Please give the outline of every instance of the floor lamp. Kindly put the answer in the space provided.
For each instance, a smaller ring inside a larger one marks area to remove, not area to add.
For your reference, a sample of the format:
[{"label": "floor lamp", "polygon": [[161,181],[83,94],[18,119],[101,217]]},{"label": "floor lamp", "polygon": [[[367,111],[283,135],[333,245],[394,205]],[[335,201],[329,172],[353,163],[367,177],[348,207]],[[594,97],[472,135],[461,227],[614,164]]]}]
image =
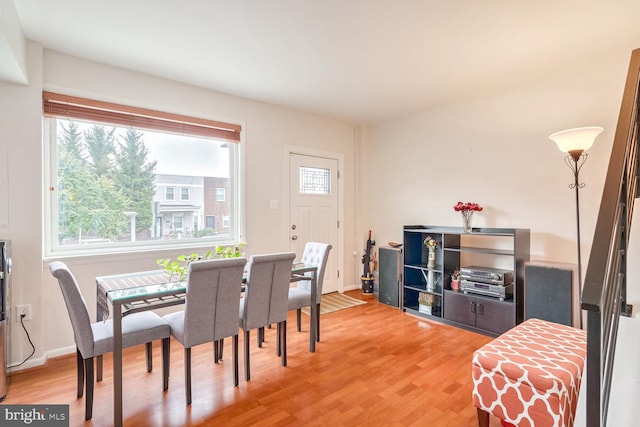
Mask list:
[{"label": "floor lamp", "polygon": [[[576,222],[577,228],[577,246],[578,268],[578,275],[579,297],[581,302],[583,285],[582,280],[581,245],[580,230],[579,189],[586,185],[579,181],[579,172],[586,161],[588,156],[585,151],[592,146],[596,138],[604,129],[600,127],[582,127],[556,132],[548,137],[556,143],[561,152],[568,153],[565,157],[565,164],[572,170],[574,177],[574,181],[568,187],[575,190]],[[580,324],[582,328],[582,316],[580,316]]]}]

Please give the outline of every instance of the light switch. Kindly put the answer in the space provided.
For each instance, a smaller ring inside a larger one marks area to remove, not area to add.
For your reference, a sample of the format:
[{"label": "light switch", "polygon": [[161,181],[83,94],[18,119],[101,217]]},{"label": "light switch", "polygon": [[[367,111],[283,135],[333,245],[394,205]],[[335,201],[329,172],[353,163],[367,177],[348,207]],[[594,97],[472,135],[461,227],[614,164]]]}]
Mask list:
[{"label": "light switch", "polygon": [[269,208],[273,210],[277,209],[279,208],[279,204],[278,199],[270,199],[270,201]]}]

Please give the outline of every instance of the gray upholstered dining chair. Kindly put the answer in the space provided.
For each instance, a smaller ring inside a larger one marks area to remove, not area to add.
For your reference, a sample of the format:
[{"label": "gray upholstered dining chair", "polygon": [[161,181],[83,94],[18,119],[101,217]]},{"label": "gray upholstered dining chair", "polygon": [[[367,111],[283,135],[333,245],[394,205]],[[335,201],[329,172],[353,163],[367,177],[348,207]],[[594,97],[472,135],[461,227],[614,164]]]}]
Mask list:
[{"label": "gray upholstered dining chair", "polygon": [[305,246],[301,260],[304,264],[317,266],[316,287],[316,299],[313,303],[311,300],[311,280],[305,280],[296,282],[297,286],[289,288],[288,303],[288,310],[296,310],[297,330],[301,332],[301,309],[305,307],[310,307],[312,303],[317,304],[317,325],[309,325],[316,328],[316,340],[320,342],[320,306],[322,294],[324,275],[329,253],[332,248],[330,244],[314,242],[307,242]]},{"label": "gray upholstered dining chair", "polygon": [[[112,320],[91,323],[86,303],[82,295],[75,277],[63,262],[52,262],[49,266],[51,273],[57,279],[62,292],[72,325],[77,351],[77,361],[78,383],[77,398],[83,397],[83,381],[86,385],[85,412],[85,421],[92,418],[93,391],[94,385],[94,357],[113,351],[114,341]],[[166,391],[168,387],[170,342],[170,328],[168,323],[155,313],[148,311],[125,316],[122,320],[122,342],[123,348],[150,343],[156,340],[162,340],[163,364],[163,390]],[[150,371],[150,346],[147,344],[147,370]]]},{"label": "gray upholstered dining chair", "polygon": [[[282,365],[286,367],[286,323],[288,308],[288,290],[290,282],[292,266],[295,256],[294,252],[251,256],[248,265],[248,271],[244,296],[240,302],[240,311],[239,315],[240,325],[244,332],[245,380],[250,381],[250,358],[249,354],[250,334],[251,329],[260,329],[272,324],[277,324],[277,353],[282,359]],[[258,336],[258,344],[262,344],[262,338],[259,331]]]},{"label": "gray upholstered dining chair", "polygon": [[[171,328],[171,335],[184,346],[185,368],[185,388],[186,404],[190,405],[192,401],[191,386],[191,347],[209,342],[217,343],[227,337],[232,337],[233,345],[234,385],[238,386],[238,327],[239,309],[243,272],[247,262],[246,258],[232,258],[190,262],[189,267],[189,272],[186,295],[185,309],[164,316]],[[214,350],[216,363],[218,360],[218,353]]]}]

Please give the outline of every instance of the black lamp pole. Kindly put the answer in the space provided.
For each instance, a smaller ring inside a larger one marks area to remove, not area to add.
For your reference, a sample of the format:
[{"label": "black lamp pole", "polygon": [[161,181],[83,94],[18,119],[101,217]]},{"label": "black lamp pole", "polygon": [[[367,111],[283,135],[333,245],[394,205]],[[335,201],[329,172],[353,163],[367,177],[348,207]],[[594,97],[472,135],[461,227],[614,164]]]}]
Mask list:
[{"label": "black lamp pole", "polygon": [[[585,183],[579,183],[579,174],[580,170],[586,161],[588,156],[581,148],[576,150],[570,150],[565,158],[565,164],[570,168],[574,175],[574,182],[569,185],[569,188],[575,189],[576,222],[577,230],[577,246],[578,268],[578,275],[579,297],[581,301],[582,295],[582,274],[581,251],[580,215],[579,206],[579,190],[585,186]],[[580,325],[582,328],[582,316],[580,316]]]},{"label": "black lamp pole", "polygon": [[[583,284],[582,275],[581,248],[580,218],[579,205],[579,189],[584,187],[585,183],[580,183],[579,178],[579,174],[580,170],[586,161],[588,156],[585,150],[590,148],[593,144],[597,136],[603,131],[603,127],[580,127],[553,133],[549,137],[552,141],[556,143],[560,151],[567,153],[565,157],[565,164],[572,170],[574,177],[574,181],[568,187],[575,190],[576,220],[577,232],[578,281],[580,302],[582,299]],[[583,327],[582,315],[580,315],[580,327]]]}]

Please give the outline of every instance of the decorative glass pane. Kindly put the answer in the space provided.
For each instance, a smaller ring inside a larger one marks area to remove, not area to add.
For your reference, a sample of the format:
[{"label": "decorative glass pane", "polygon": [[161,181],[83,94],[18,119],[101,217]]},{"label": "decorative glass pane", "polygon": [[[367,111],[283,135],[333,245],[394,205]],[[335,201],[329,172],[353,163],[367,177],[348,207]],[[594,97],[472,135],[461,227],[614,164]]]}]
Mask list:
[{"label": "decorative glass pane", "polygon": [[300,194],[330,195],[331,191],[330,184],[330,169],[308,167],[302,166],[300,169]]}]

